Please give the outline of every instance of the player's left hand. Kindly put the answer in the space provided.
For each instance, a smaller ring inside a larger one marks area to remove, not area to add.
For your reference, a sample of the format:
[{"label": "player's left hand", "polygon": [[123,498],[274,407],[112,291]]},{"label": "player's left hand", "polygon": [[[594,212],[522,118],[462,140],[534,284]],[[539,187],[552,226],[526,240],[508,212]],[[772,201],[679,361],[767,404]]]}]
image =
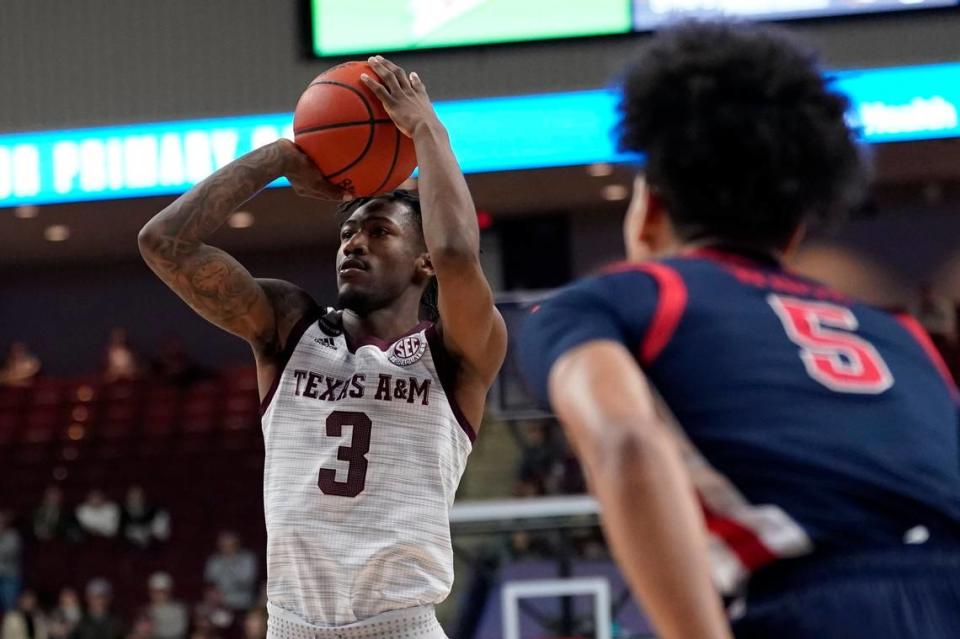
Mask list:
[{"label": "player's left hand", "polygon": [[373,56],[368,59],[369,64],[379,77],[380,81],[365,74],[361,75],[361,80],[382,102],[388,114],[401,132],[411,138],[420,125],[439,122],[423,82],[415,72],[408,74],[405,70],[381,56]]}]

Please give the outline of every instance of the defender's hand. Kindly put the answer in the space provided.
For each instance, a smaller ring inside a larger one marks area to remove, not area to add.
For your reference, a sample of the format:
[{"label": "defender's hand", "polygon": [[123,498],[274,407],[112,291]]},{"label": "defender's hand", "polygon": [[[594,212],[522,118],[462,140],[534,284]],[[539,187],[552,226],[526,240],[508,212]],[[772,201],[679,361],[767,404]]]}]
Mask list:
[{"label": "defender's hand", "polygon": [[382,102],[388,114],[401,132],[411,138],[419,125],[432,123],[438,120],[424,84],[416,73],[407,74],[402,68],[380,56],[375,56],[368,59],[369,64],[379,77],[380,81],[365,74],[361,75],[361,80]]},{"label": "defender's hand", "polygon": [[352,199],[351,195],[339,187],[328,181],[310,158],[292,142],[286,139],[282,139],[274,143],[280,146],[283,160],[282,174],[291,184],[296,194],[300,196],[327,200],[344,201]]}]

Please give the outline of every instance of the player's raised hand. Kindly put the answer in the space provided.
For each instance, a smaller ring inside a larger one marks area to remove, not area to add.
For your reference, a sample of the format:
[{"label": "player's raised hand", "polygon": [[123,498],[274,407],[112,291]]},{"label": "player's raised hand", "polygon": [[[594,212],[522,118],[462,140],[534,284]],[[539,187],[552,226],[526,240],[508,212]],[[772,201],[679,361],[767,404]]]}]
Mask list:
[{"label": "player's raised hand", "polygon": [[400,131],[409,137],[413,137],[415,131],[419,125],[438,120],[423,82],[416,73],[409,73],[394,63],[380,56],[373,56],[368,59],[368,63],[378,76],[380,81],[365,74],[361,76],[361,80],[380,99],[388,113]]},{"label": "player's raised hand", "polygon": [[292,142],[282,138],[275,143],[280,145],[283,158],[283,174],[288,180],[297,195],[301,196],[327,200],[345,201],[353,198],[349,193],[327,180],[311,159]]}]

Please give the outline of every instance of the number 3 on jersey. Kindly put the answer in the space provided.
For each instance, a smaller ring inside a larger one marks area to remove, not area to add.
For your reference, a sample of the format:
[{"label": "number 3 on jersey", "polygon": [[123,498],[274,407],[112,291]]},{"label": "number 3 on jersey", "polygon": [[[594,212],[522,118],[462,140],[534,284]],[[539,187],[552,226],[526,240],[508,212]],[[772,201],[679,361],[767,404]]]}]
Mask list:
[{"label": "number 3 on jersey", "polygon": [[334,411],[328,417],[325,424],[327,436],[338,438],[343,437],[343,426],[352,426],[352,436],[350,444],[338,448],[338,459],[349,462],[346,481],[337,481],[335,468],[319,468],[318,486],[324,494],[355,498],[364,490],[368,464],[366,456],[370,447],[371,430],[372,422],[365,413],[350,411]]},{"label": "number 3 on jersey", "polygon": [[879,394],[889,389],[894,383],[893,377],[887,365],[873,345],[853,332],[858,328],[858,321],[851,310],[842,306],[770,294],[766,299],[781,321],[790,340],[800,347],[800,357],[809,375],[820,384],[836,392],[863,394]]}]

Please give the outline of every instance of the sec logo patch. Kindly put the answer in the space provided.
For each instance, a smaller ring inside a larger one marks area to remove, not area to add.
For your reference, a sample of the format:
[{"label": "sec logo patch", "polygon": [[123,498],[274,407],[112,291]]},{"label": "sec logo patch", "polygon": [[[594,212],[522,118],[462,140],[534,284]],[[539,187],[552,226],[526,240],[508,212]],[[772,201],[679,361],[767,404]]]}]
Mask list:
[{"label": "sec logo patch", "polygon": [[392,363],[398,366],[408,366],[420,360],[426,351],[427,344],[425,339],[418,335],[406,337],[396,342],[391,349],[388,358]]}]

